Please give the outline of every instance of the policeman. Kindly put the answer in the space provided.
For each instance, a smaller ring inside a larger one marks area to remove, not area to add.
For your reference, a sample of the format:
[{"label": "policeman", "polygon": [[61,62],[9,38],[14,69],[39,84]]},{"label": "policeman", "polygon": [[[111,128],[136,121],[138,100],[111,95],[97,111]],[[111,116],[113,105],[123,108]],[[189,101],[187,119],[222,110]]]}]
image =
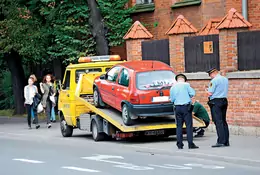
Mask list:
[{"label": "policeman", "polygon": [[200,148],[194,144],[193,141],[193,133],[192,114],[192,110],[191,99],[195,94],[195,93],[194,89],[190,87],[190,84],[186,82],[187,80],[186,76],[182,74],[178,74],[175,78],[177,82],[174,86],[171,87],[170,92],[170,98],[171,102],[173,102],[175,106],[175,112],[177,123],[177,146],[179,149],[183,149],[183,132],[182,134],[183,126],[184,121],[185,123],[187,132],[187,136],[188,144],[189,149],[193,149]]},{"label": "policeman", "polygon": [[228,125],[226,119],[226,115],[228,104],[227,98],[228,88],[228,79],[225,77],[221,76],[216,68],[213,68],[207,71],[207,72],[211,78],[212,79],[209,84],[209,88],[205,90],[208,96],[209,96],[209,100],[208,105],[210,106],[212,118],[215,124],[218,138],[216,144],[211,147],[220,147],[229,146],[229,130]]}]

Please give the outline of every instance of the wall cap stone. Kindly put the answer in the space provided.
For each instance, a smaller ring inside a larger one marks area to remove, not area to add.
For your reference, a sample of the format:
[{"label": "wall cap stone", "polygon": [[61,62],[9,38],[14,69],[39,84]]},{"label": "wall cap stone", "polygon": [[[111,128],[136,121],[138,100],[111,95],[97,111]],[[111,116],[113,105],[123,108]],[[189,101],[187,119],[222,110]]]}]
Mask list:
[{"label": "wall cap stone", "polygon": [[[256,79],[260,78],[260,70],[253,70],[251,71],[242,71],[232,72],[226,73],[226,77],[230,79]],[[188,80],[210,80],[210,78],[207,73],[203,72],[199,72],[195,73],[183,73],[187,76]]]}]

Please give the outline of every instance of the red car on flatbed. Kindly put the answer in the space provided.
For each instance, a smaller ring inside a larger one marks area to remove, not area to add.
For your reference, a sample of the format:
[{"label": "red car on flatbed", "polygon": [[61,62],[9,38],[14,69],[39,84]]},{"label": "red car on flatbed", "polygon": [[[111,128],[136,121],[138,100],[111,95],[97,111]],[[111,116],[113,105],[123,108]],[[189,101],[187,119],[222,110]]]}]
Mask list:
[{"label": "red car on flatbed", "polygon": [[122,112],[122,118],[125,125],[133,125],[133,120],[139,117],[153,117],[173,115],[174,113],[173,105],[169,99],[170,90],[171,86],[175,83],[174,79],[175,75],[171,67],[163,62],[157,61],[131,61],[118,64],[111,68],[107,73],[96,78],[94,82],[94,103],[96,107],[104,107],[108,105]]}]

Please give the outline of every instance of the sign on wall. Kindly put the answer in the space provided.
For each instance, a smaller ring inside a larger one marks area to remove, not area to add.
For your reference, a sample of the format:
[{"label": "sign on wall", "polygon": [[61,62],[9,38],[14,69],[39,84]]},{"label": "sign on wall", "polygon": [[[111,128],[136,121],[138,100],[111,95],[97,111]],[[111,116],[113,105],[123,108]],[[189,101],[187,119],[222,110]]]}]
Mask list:
[{"label": "sign on wall", "polygon": [[203,41],[204,49],[204,54],[212,54],[213,52],[213,41],[205,41],[204,43]]}]

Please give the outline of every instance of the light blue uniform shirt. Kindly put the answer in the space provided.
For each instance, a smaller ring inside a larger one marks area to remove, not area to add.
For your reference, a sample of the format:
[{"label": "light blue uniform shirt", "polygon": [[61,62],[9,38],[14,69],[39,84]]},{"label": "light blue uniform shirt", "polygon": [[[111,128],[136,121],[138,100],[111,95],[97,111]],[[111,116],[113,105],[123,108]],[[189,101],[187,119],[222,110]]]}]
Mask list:
[{"label": "light blue uniform shirt", "polygon": [[179,82],[177,83],[171,87],[170,92],[170,99],[174,104],[175,105],[182,105],[189,104],[191,102],[191,98],[195,95],[195,90],[192,88],[191,88],[189,83],[183,82]]},{"label": "light blue uniform shirt", "polygon": [[212,79],[209,85],[208,92],[211,92],[212,94],[212,96],[210,96],[210,100],[217,98],[227,98],[228,90],[228,79],[225,77],[218,74],[215,78]]}]

